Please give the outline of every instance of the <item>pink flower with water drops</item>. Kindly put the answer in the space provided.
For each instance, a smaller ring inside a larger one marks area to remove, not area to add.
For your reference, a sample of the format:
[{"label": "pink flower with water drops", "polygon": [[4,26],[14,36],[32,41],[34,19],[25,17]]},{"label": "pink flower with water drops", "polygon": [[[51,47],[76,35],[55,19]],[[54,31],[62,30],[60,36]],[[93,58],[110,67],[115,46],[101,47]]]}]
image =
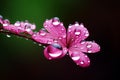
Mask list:
[{"label": "pink flower with water drops", "polygon": [[44,23],[44,29],[42,29],[38,32],[33,34],[32,37],[33,39],[39,43],[46,44],[48,44],[44,50],[44,55],[47,59],[51,60],[54,59],[61,58],[67,54],[69,55],[74,62],[78,65],[82,67],[86,67],[90,65],[90,60],[86,54],[87,53],[94,53],[100,51],[100,47],[97,43],[90,41],[85,41],[85,39],[89,36],[89,32],[88,31],[84,26],[85,25],[76,23],[72,25],[69,26],[67,30],[65,28],[62,22],[60,22],[58,18],[52,18],[54,19],[46,20]]},{"label": "pink flower with water drops", "polygon": [[33,30],[37,29],[36,28],[35,24],[32,24],[27,21],[23,22],[17,21],[13,24],[12,25],[8,19],[3,20],[2,16],[0,16],[0,24],[2,24],[4,30],[10,31],[10,32],[18,34],[23,33],[28,33],[26,34],[32,35],[33,34]]}]

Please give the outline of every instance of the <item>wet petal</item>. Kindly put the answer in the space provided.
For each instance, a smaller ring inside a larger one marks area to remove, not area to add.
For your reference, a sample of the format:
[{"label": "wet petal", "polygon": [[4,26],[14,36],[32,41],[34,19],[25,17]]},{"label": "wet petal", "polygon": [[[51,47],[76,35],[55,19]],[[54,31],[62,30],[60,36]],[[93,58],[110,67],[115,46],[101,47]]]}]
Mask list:
[{"label": "wet petal", "polygon": [[48,20],[45,21],[44,26],[45,28],[48,32],[49,33],[54,37],[54,39],[58,41],[62,46],[63,43],[65,47],[66,43],[66,31],[65,27],[64,27],[62,22],[60,22],[58,18],[55,17],[55,18]]},{"label": "wet petal", "polygon": [[60,46],[58,49],[58,45],[51,45],[47,46],[44,50],[44,55],[47,59],[52,60],[50,59],[55,59],[63,57],[66,53],[63,52],[62,47],[60,50]]},{"label": "wet petal", "polygon": [[41,30],[38,32],[33,34],[32,37],[35,41],[40,43],[47,44],[52,44],[53,42],[53,37],[48,33],[43,30]]},{"label": "wet petal", "polygon": [[73,51],[74,50],[70,51],[69,50],[69,55],[76,64],[82,67],[88,67],[90,64],[90,60],[87,55],[81,52]]},{"label": "wet petal", "polygon": [[68,27],[67,36],[67,43],[71,45],[70,46],[80,42],[80,41],[85,39],[89,36],[89,32],[88,31],[84,26],[85,25],[81,24],[80,25],[77,23],[73,24],[75,25],[71,25]]},{"label": "wet petal", "polygon": [[95,53],[99,51],[100,51],[100,47],[97,43],[90,41],[83,41],[80,43],[76,44],[70,48],[72,49],[72,48],[77,50],[78,51],[89,53]]}]

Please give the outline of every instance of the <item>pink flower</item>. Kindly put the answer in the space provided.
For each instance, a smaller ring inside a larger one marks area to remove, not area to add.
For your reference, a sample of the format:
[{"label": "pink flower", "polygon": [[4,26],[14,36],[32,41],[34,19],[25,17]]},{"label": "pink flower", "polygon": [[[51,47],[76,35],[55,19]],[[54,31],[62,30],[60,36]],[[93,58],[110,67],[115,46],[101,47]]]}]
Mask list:
[{"label": "pink flower", "polygon": [[58,18],[52,18],[54,19],[47,20],[45,21],[44,26],[45,29],[43,29],[38,32],[33,34],[32,37],[36,42],[44,44],[48,44],[48,45],[44,50],[44,54],[46,58],[50,60],[53,59],[61,58],[67,54],[69,55],[76,64],[82,67],[86,67],[90,65],[90,60],[86,54],[84,53],[94,53],[100,51],[100,47],[97,43],[90,41],[85,41],[85,39],[89,36],[89,32],[88,31],[83,25],[84,24],[80,24],[76,23],[73,25],[71,25],[69,26],[67,32],[62,22],[60,22]]},{"label": "pink flower", "polygon": [[36,26],[34,24],[30,24],[30,23],[26,21],[27,22],[20,22],[18,21],[14,24],[10,24],[9,20],[7,19],[3,20],[1,15],[0,19],[0,23],[3,25],[3,29],[9,31],[13,33],[19,34],[22,33],[26,33],[32,35],[33,34],[33,30],[35,30]]}]

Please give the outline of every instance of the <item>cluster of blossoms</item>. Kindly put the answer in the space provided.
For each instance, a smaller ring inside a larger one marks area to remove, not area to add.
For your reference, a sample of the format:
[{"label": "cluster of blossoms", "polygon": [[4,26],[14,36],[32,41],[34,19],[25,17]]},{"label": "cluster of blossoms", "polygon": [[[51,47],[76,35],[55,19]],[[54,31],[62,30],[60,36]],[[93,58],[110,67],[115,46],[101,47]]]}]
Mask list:
[{"label": "cluster of blossoms", "polygon": [[65,56],[66,54],[70,56],[73,61],[78,65],[82,67],[86,67],[90,65],[90,60],[86,53],[94,53],[100,51],[100,46],[96,43],[93,41],[85,41],[85,39],[89,36],[89,32],[88,31],[84,26],[83,24],[76,23],[72,25],[69,25],[67,31],[66,29],[63,24],[63,23],[59,21],[59,19],[55,17],[55,18],[48,20],[45,21],[43,26],[45,27],[38,32],[34,32],[35,26],[34,24],[31,24],[27,22],[16,22],[14,25],[12,24],[7,20],[3,20],[1,16],[0,18],[0,24],[2,24],[2,31],[5,30],[10,32],[8,33],[18,34],[20,36],[21,33],[26,33],[30,35],[29,39],[30,39],[40,44],[46,45],[45,49],[44,50],[44,56],[49,60],[61,58]]}]

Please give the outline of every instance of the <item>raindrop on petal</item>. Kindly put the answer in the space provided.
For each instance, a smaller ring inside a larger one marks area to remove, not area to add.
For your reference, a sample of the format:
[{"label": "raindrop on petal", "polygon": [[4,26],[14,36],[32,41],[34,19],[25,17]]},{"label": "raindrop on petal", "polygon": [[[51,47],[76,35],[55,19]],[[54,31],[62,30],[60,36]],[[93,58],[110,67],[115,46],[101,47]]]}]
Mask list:
[{"label": "raindrop on petal", "polygon": [[20,26],[20,22],[18,21],[13,25],[18,26]]},{"label": "raindrop on petal", "polygon": [[75,32],[75,35],[80,35],[80,32]]},{"label": "raindrop on petal", "polygon": [[92,53],[92,51],[90,50],[86,51],[89,53]]},{"label": "raindrop on petal", "polygon": [[2,25],[4,26],[8,26],[8,24],[6,23],[4,24]]},{"label": "raindrop on petal", "polygon": [[61,50],[60,52],[53,53],[49,53],[50,56],[53,57],[57,57],[61,55],[62,54]]},{"label": "raindrop on petal", "polygon": [[88,47],[86,48],[91,48],[93,46],[90,44],[86,46]]},{"label": "raindrop on petal", "polygon": [[39,34],[42,36],[45,36],[47,34],[44,32]]},{"label": "raindrop on petal", "polygon": [[83,60],[82,62],[81,60],[80,64],[84,64]]},{"label": "raindrop on petal", "polygon": [[85,36],[88,37],[89,35],[90,34],[86,33]]},{"label": "raindrop on petal", "polygon": [[76,22],[75,26],[79,26],[78,22],[77,24]]},{"label": "raindrop on petal", "polygon": [[51,44],[53,42],[49,41],[48,40],[47,44]]},{"label": "raindrop on petal", "polygon": [[75,56],[71,58],[74,60],[79,60],[80,58],[80,56]]},{"label": "raindrop on petal", "polygon": [[85,41],[82,41],[81,44],[85,44]]},{"label": "raindrop on petal", "polygon": [[59,25],[60,23],[61,22],[55,21],[54,20],[53,25]]}]

